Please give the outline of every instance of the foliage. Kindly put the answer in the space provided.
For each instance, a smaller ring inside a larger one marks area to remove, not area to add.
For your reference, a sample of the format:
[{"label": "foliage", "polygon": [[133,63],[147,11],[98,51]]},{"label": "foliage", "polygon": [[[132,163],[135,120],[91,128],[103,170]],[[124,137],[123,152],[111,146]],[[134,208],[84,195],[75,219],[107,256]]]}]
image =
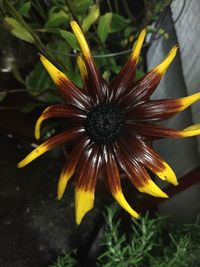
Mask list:
[{"label": "foliage", "polygon": [[[190,266],[199,267],[200,240],[200,215],[194,224],[187,224],[169,228],[165,226],[169,219],[158,216],[151,218],[148,213],[139,220],[133,220],[129,231],[126,234],[122,221],[116,219],[116,214],[115,209],[111,208],[107,208],[105,215],[106,225],[101,244],[102,250],[100,255],[97,260],[97,266],[112,267],[159,267],[186,267]],[[57,267],[76,266],[74,265],[70,265],[67,261],[62,265],[55,265],[52,267]],[[66,254],[65,258],[71,261],[71,254]]]},{"label": "foliage", "polygon": [[77,262],[73,256],[73,253],[64,253],[63,255],[59,256],[55,263],[54,263],[48,267],[74,267]]},{"label": "foliage", "polygon": [[[74,53],[79,53],[80,49],[76,39],[70,28],[69,22],[72,17],[77,20],[82,27],[91,46],[94,55],[98,55],[97,62],[101,72],[108,78],[112,78],[114,74],[118,72],[125,59],[126,55],[119,56],[117,52],[125,51],[129,52],[137,36],[139,31],[143,25],[149,25],[156,19],[159,12],[163,10],[166,5],[171,2],[168,0],[162,0],[144,1],[145,6],[141,10],[139,16],[133,15],[129,2],[125,0],[123,6],[121,1],[117,0],[112,2],[108,0],[52,0],[54,1],[38,0],[0,0],[0,31],[6,31],[23,42],[27,43],[27,50],[33,54],[29,66],[29,71],[25,76],[21,71],[21,66],[13,65],[13,73],[18,80],[25,86],[29,93],[35,98],[49,103],[49,99],[53,102],[57,102],[58,96],[54,91],[55,87],[50,80],[49,76],[44,73],[37,57],[37,51],[42,53],[73,80],[76,84],[81,85],[78,71],[75,65]],[[116,57],[104,57],[104,54],[116,53]],[[125,10],[120,13],[121,9]],[[147,28],[152,31],[151,27]],[[150,6],[149,2],[153,3]]]}]

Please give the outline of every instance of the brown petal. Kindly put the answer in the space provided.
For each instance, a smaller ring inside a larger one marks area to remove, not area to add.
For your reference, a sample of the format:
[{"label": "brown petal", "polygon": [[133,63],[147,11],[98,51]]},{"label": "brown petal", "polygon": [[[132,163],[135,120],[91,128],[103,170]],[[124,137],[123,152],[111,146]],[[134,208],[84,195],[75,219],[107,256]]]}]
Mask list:
[{"label": "brown petal", "polygon": [[140,34],[137,41],[135,43],[133,47],[132,52],[128,60],[117,76],[112,82],[110,86],[113,94],[113,98],[116,100],[122,94],[129,84],[133,82],[135,77],[135,73],[136,67],[138,62],[141,49],[145,38],[146,32],[146,31],[147,30],[143,29]]},{"label": "brown petal", "polygon": [[108,86],[106,82],[100,74],[98,69],[92,57],[92,55],[90,49],[83,33],[81,29],[76,21],[71,21],[70,23],[73,31],[78,41],[82,51],[84,59],[85,64],[87,68],[87,70],[91,84],[90,90],[90,94],[94,101],[98,103],[99,102],[104,102],[108,96]]},{"label": "brown petal", "polygon": [[142,164],[137,161],[134,157],[129,155],[127,152],[127,148],[123,146],[123,150],[118,144],[114,145],[115,154],[118,159],[119,164],[122,170],[124,171],[131,182],[140,192],[146,193],[152,195],[156,197],[162,197],[167,198],[168,196],[154,183],[145,169],[142,165]]},{"label": "brown petal", "polygon": [[135,158],[137,161],[146,167],[154,173],[160,178],[176,185],[178,184],[177,179],[175,174],[171,168],[155,151],[142,141],[135,138],[127,138],[126,141],[124,139],[124,145],[127,149],[127,153],[129,153],[129,157]]},{"label": "brown petal", "polygon": [[47,108],[46,108],[42,114],[38,119],[35,126],[35,138],[38,139],[40,138],[40,132],[41,124],[42,124],[44,120],[51,118],[59,117],[60,118],[73,118],[73,120],[77,120],[78,119],[83,121],[86,117],[86,113],[72,106],[61,105],[61,104],[59,105],[54,105]]},{"label": "brown petal", "polygon": [[73,139],[78,137],[85,132],[84,128],[75,128],[71,130],[66,131],[55,136],[49,139],[45,142],[37,147],[20,162],[18,163],[18,167],[20,168],[25,166],[35,159],[43,154],[48,151],[63,143],[67,142]]},{"label": "brown petal", "polygon": [[148,72],[145,76],[136,82],[132,85],[125,91],[123,96],[119,99],[120,106],[124,107],[126,110],[130,109],[131,105],[133,107],[136,103],[147,100],[152,94],[158,85],[163,76],[167,70],[169,66],[173,60],[177,52],[177,47],[175,46],[170,52],[163,62],[152,70]]},{"label": "brown petal", "polygon": [[78,163],[77,170],[76,180],[75,197],[75,206],[76,222],[79,226],[84,216],[87,212],[93,208],[94,202],[94,198],[96,186],[97,178],[102,159],[100,150],[99,146],[92,143],[88,146],[86,148],[82,154],[82,155]]},{"label": "brown petal", "polygon": [[189,137],[193,136],[200,135],[200,124],[195,124],[182,130],[177,130],[156,125],[146,123],[142,123],[136,122],[137,123],[133,123],[130,127],[130,130],[139,134],[143,136],[146,136],[160,138],[182,138]]},{"label": "brown petal", "polygon": [[134,210],[131,207],[127,202],[123,194],[121,186],[120,176],[117,164],[113,152],[112,152],[110,147],[106,146],[104,146],[104,156],[106,169],[108,182],[110,190],[113,196],[122,208],[124,208],[132,217],[137,218],[139,217],[139,214]]},{"label": "brown petal", "polygon": [[62,169],[58,184],[58,188],[57,193],[59,201],[62,197],[66,188],[68,182],[70,178],[74,175],[77,164],[84,150],[88,145],[90,141],[87,137],[84,137],[76,146],[72,151],[69,156],[69,157],[66,161]]},{"label": "brown petal", "polygon": [[59,70],[49,61],[42,55],[40,55],[40,59],[42,63],[57,86],[59,91],[66,103],[73,105],[81,109],[86,110],[90,108],[91,108],[90,99],[90,98],[85,94],[74,84],[70,81],[66,75]]},{"label": "brown petal", "polygon": [[200,98],[200,93],[197,93],[190,96],[185,97],[176,99],[170,99],[154,100],[146,102],[134,108],[127,114],[128,118],[135,120],[147,121],[152,120],[157,121],[167,119],[171,117],[177,113],[185,109],[195,102],[199,100]]}]

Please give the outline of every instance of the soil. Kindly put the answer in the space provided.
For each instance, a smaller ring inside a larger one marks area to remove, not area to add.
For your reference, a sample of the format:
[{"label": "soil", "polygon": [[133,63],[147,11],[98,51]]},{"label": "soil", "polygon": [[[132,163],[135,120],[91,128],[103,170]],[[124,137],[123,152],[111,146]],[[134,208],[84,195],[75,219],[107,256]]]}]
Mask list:
[{"label": "soil", "polygon": [[[0,248],[0,266],[5,267],[46,267],[51,263],[64,251],[70,251],[75,248],[78,249],[79,261],[82,262],[81,266],[92,266],[92,259],[85,265],[86,260],[93,237],[96,231],[96,227],[102,223],[101,207],[102,205],[97,197],[96,204],[90,215],[86,217],[80,227],[77,227],[74,220],[74,186],[72,182],[69,186],[63,200],[59,201],[56,200],[56,190],[59,173],[63,163],[62,157],[59,150],[50,153],[37,160],[23,169],[17,169],[16,165],[31,149],[30,147],[26,149],[13,139],[1,134],[0,151],[1,149],[0,160],[0,204],[0,215],[1,219],[0,228],[0,235],[1,239]],[[94,257],[90,254],[90,258]]]}]

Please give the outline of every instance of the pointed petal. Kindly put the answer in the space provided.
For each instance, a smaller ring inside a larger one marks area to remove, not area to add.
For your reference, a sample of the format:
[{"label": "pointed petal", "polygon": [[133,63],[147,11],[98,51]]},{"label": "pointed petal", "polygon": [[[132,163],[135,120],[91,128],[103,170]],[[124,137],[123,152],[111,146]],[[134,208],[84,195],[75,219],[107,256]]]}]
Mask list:
[{"label": "pointed petal", "polygon": [[78,163],[77,170],[76,182],[75,197],[75,206],[76,222],[79,226],[84,216],[87,212],[93,208],[94,202],[94,198],[98,173],[101,162],[102,161],[99,146],[95,145],[92,143],[85,149]]},{"label": "pointed petal", "polygon": [[78,120],[86,118],[86,113],[78,109],[71,106],[61,105],[54,105],[44,110],[44,111],[38,119],[35,126],[35,138],[38,139],[40,138],[40,132],[41,124],[42,124],[44,120],[51,118],[57,118],[55,117],[62,118],[73,118],[73,120],[80,119]]},{"label": "pointed petal", "polygon": [[64,165],[62,169],[58,184],[57,193],[58,197],[56,197],[60,200],[62,197],[66,188],[68,182],[70,178],[74,175],[77,164],[84,150],[89,143],[89,139],[86,137],[82,139],[78,145],[74,148],[69,156],[69,158]]},{"label": "pointed petal", "polygon": [[122,188],[117,188],[119,189],[112,193],[113,195],[113,196],[120,206],[125,210],[134,218],[138,219],[140,217],[138,213],[134,210],[131,207],[126,200],[121,189]]},{"label": "pointed petal", "polygon": [[151,148],[146,144],[140,140],[138,140],[134,138],[127,138],[127,140],[123,146],[127,147],[127,151],[130,151],[129,157],[133,157],[144,166],[157,175],[160,179],[165,180],[175,185],[178,185],[177,179],[175,174],[169,165]]},{"label": "pointed petal", "polygon": [[165,74],[170,64],[171,64],[175,57],[177,53],[178,49],[177,45],[176,47],[175,45],[171,50],[168,55],[163,62],[156,67],[155,66],[154,71],[158,73],[162,76]]},{"label": "pointed petal", "polygon": [[137,161],[132,154],[131,157],[127,151],[127,150],[126,146],[121,147],[121,146],[116,144],[114,148],[115,154],[118,159],[119,164],[122,170],[124,171],[131,182],[140,192],[146,193],[156,197],[168,198],[167,194],[162,191],[151,179],[149,175],[141,163],[137,162]]},{"label": "pointed petal", "polygon": [[132,125],[132,130],[139,134],[143,136],[155,137],[160,138],[181,138],[195,136],[200,135],[200,124],[195,124],[182,130],[177,130],[160,126],[151,124],[143,123],[139,123],[139,122]]},{"label": "pointed petal", "polygon": [[138,190],[141,192],[149,194],[155,197],[166,198],[170,197],[164,192],[150,179],[149,178],[148,182],[141,187],[139,185]]},{"label": "pointed petal", "polygon": [[89,47],[82,31],[77,22],[71,20],[70,24],[75,35],[78,41],[82,51],[86,67],[87,67],[88,74],[90,78],[90,81],[92,85],[89,89],[90,89],[89,93],[95,102],[104,101],[108,95],[108,86],[106,82],[102,77],[100,74],[94,61]]},{"label": "pointed petal", "polygon": [[66,75],[58,69],[46,58],[42,55],[40,55],[40,59],[43,65],[48,72],[50,76],[56,85],[59,85],[61,79],[63,79],[67,81],[69,81],[69,83],[71,83]]},{"label": "pointed petal", "polygon": [[83,128],[74,128],[76,129],[69,130],[55,136],[47,140],[47,141],[40,145],[36,148],[21,161],[17,164],[18,168],[24,167],[25,166],[35,159],[37,158],[46,152],[65,142],[69,142],[68,141],[78,137],[79,136],[85,131]]},{"label": "pointed petal", "polygon": [[113,153],[109,150],[109,148],[104,147],[104,155],[106,167],[108,181],[109,187],[113,196],[122,208],[124,208],[131,216],[135,218],[139,218],[139,214],[134,210],[131,207],[126,200],[123,194],[121,186],[120,176],[117,164],[116,163]]},{"label": "pointed petal", "polygon": [[177,99],[170,99],[154,100],[146,102],[134,108],[129,112],[128,111],[127,117],[133,120],[137,120],[146,121],[152,120],[157,121],[167,119],[171,117],[177,113],[178,112],[182,111],[198,100],[200,100],[200,93],[197,93],[190,96],[185,97]]},{"label": "pointed petal", "polygon": [[66,103],[68,103],[78,107],[79,108],[84,110],[91,107],[89,98],[74,84],[70,81],[66,75],[59,70],[49,61],[42,55],[40,55],[40,59],[42,63],[51,77],[55,84],[56,84],[58,88],[60,93],[64,99]]},{"label": "pointed petal", "polygon": [[131,54],[128,60],[124,66],[121,70],[117,77],[115,78],[111,84],[112,91],[113,93],[114,99],[117,99],[123,93],[125,88],[132,82],[134,81],[135,76],[135,72],[136,68],[139,58],[140,53],[146,34],[146,29],[143,29],[140,34],[137,41],[135,43]]},{"label": "pointed petal", "polygon": [[76,21],[72,20],[70,23],[72,29],[78,41],[82,51],[85,58],[90,58],[91,56],[91,52],[87,42],[83,33],[80,27]]},{"label": "pointed petal", "polygon": [[126,108],[126,110],[130,109],[130,107],[141,101],[146,101],[144,100],[150,99],[149,98],[155,90],[163,76],[166,72],[170,64],[173,60],[177,52],[177,47],[175,46],[170,52],[164,61],[159,65],[150,71],[142,78],[131,85],[125,91],[122,97],[120,97],[119,102],[120,106],[122,106]]},{"label": "pointed petal", "polygon": [[94,204],[94,192],[92,191],[86,191],[82,189],[76,188],[75,193],[75,202],[76,218],[76,222],[78,226],[81,222],[86,213],[90,211],[93,208]]}]

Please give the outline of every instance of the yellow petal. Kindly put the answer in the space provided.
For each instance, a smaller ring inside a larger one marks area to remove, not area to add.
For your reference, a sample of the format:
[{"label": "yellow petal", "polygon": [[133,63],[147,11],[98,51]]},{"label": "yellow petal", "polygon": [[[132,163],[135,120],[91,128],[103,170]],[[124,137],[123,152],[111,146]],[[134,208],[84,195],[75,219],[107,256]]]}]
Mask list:
[{"label": "yellow petal", "polygon": [[188,137],[193,136],[200,135],[200,123],[196,123],[198,124],[195,124],[186,128],[181,131],[181,137]]},{"label": "yellow petal", "polygon": [[73,171],[69,173],[70,172],[65,171],[67,172],[61,172],[60,178],[59,178],[57,190],[57,197],[59,201],[62,197],[64,193],[67,186],[69,180],[73,175],[74,173],[74,169]]},{"label": "yellow petal", "polygon": [[146,35],[146,29],[143,29],[140,34],[137,41],[136,42],[133,47],[133,48],[131,56],[132,60],[136,61],[136,65],[137,64],[139,57],[142,46]]},{"label": "yellow petal", "polygon": [[55,84],[59,84],[60,79],[62,79],[69,80],[65,74],[63,73],[58,69],[49,61],[42,55],[40,55],[40,59],[42,63],[51,77]]},{"label": "yellow petal", "polygon": [[135,218],[139,218],[139,214],[134,210],[131,207],[126,200],[121,190],[117,190],[117,191],[112,193],[113,195],[113,196],[122,208],[124,208],[131,216]]},{"label": "yellow petal", "polygon": [[49,148],[47,145],[43,144],[42,144],[36,148],[21,161],[18,163],[17,167],[20,168],[24,167],[25,166],[38,157],[43,154],[50,149]]},{"label": "yellow petal", "polygon": [[37,120],[35,127],[35,129],[34,134],[36,139],[38,140],[40,137],[40,131],[41,125],[44,119],[45,119],[44,112]]},{"label": "yellow petal", "polygon": [[180,98],[180,104],[183,106],[180,108],[180,112],[181,111],[185,109],[191,105],[195,102],[199,100],[200,100],[200,92],[194,94],[193,95],[182,98]]},{"label": "yellow petal", "polygon": [[168,198],[168,195],[161,190],[150,178],[147,183],[143,186],[141,187],[137,187],[137,189],[141,192],[149,194],[156,197],[167,198]]},{"label": "yellow petal", "polygon": [[81,76],[82,80],[85,80],[87,78],[88,74],[85,63],[84,62],[81,56],[78,56],[77,58],[77,62],[78,66]]},{"label": "yellow petal", "polygon": [[169,66],[172,62],[175,57],[178,50],[178,47],[176,46],[174,46],[171,50],[167,56],[163,61],[163,62],[156,67],[155,66],[154,71],[158,72],[159,74],[163,76],[167,70]]},{"label": "yellow petal", "polygon": [[94,204],[94,192],[88,191],[84,191],[84,189],[76,188],[75,191],[75,212],[76,222],[78,226],[81,222],[85,214],[93,208]]},{"label": "yellow petal", "polygon": [[84,56],[86,57],[90,57],[91,55],[91,53],[88,45],[84,35],[82,31],[77,22],[73,20],[73,21],[70,22],[70,24],[75,35],[78,41]]},{"label": "yellow petal", "polygon": [[161,171],[160,172],[156,172],[156,175],[163,180],[165,180],[174,185],[178,185],[178,182],[175,174],[170,166],[164,161],[161,163],[163,164],[165,168]]}]

